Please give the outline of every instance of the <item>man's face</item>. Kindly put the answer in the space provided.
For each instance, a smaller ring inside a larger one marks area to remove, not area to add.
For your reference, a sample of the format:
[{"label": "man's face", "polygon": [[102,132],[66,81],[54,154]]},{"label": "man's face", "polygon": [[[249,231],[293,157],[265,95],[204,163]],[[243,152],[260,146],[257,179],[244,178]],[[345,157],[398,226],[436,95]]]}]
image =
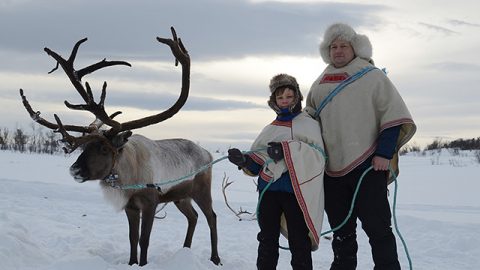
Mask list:
[{"label": "man's face", "polygon": [[335,39],[331,44],[329,49],[331,62],[336,68],[340,68],[346,66],[350,61],[354,59],[355,56],[354,51],[350,43],[346,41]]}]

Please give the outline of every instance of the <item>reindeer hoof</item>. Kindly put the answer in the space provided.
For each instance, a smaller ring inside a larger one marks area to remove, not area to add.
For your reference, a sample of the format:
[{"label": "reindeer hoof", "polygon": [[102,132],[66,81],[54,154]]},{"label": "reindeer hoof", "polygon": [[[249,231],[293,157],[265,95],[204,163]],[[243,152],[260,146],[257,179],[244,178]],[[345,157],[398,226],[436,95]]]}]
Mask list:
[{"label": "reindeer hoof", "polygon": [[217,256],[213,256],[209,259],[216,265],[222,265],[221,262],[220,258]]},{"label": "reindeer hoof", "polygon": [[128,263],[130,266],[135,264],[139,264],[138,263],[137,259],[130,259],[129,263]]}]

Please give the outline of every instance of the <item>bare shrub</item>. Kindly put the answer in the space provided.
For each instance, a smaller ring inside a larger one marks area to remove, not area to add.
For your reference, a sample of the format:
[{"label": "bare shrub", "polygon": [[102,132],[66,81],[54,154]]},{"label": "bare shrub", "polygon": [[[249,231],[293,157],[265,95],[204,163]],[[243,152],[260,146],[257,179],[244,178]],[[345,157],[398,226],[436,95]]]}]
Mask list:
[{"label": "bare shrub", "polygon": [[475,160],[480,164],[480,150],[476,150],[474,153]]}]

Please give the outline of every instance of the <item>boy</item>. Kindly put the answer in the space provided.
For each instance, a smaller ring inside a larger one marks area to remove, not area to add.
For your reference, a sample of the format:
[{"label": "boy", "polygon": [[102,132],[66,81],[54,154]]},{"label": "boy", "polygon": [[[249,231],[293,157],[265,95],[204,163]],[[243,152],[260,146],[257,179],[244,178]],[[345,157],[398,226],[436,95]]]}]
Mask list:
[{"label": "boy", "polygon": [[246,155],[236,148],[228,149],[228,159],[249,175],[258,177],[258,189],[260,194],[258,212],[258,219],[260,231],[257,237],[259,241],[257,263],[257,269],[275,269],[278,261],[279,236],[281,232],[288,240],[290,250],[292,255],[291,264],[294,270],[312,269],[311,251],[318,248],[324,209],[323,178],[323,170],[325,163],[321,133],[319,123],[303,112],[301,102],[303,98],[295,78],[286,74],[278,74],[271,79],[269,87],[271,94],[268,104],[277,114],[276,119],[264,128],[251,146],[253,153]]}]

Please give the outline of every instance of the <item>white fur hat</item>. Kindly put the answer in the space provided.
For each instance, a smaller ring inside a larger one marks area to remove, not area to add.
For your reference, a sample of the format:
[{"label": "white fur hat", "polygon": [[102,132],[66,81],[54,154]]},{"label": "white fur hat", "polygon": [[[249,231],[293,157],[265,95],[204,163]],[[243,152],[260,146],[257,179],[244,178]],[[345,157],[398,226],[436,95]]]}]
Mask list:
[{"label": "white fur hat", "polygon": [[372,46],[367,36],[363,35],[357,34],[352,27],[346,24],[341,23],[337,23],[329,26],[325,32],[323,41],[320,44],[320,52],[321,56],[325,63],[331,64],[330,53],[330,46],[333,41],[338,38],[342,40],[350,42],[354,51],[355,55],[368,61],[370,61],[372,56]]}]

